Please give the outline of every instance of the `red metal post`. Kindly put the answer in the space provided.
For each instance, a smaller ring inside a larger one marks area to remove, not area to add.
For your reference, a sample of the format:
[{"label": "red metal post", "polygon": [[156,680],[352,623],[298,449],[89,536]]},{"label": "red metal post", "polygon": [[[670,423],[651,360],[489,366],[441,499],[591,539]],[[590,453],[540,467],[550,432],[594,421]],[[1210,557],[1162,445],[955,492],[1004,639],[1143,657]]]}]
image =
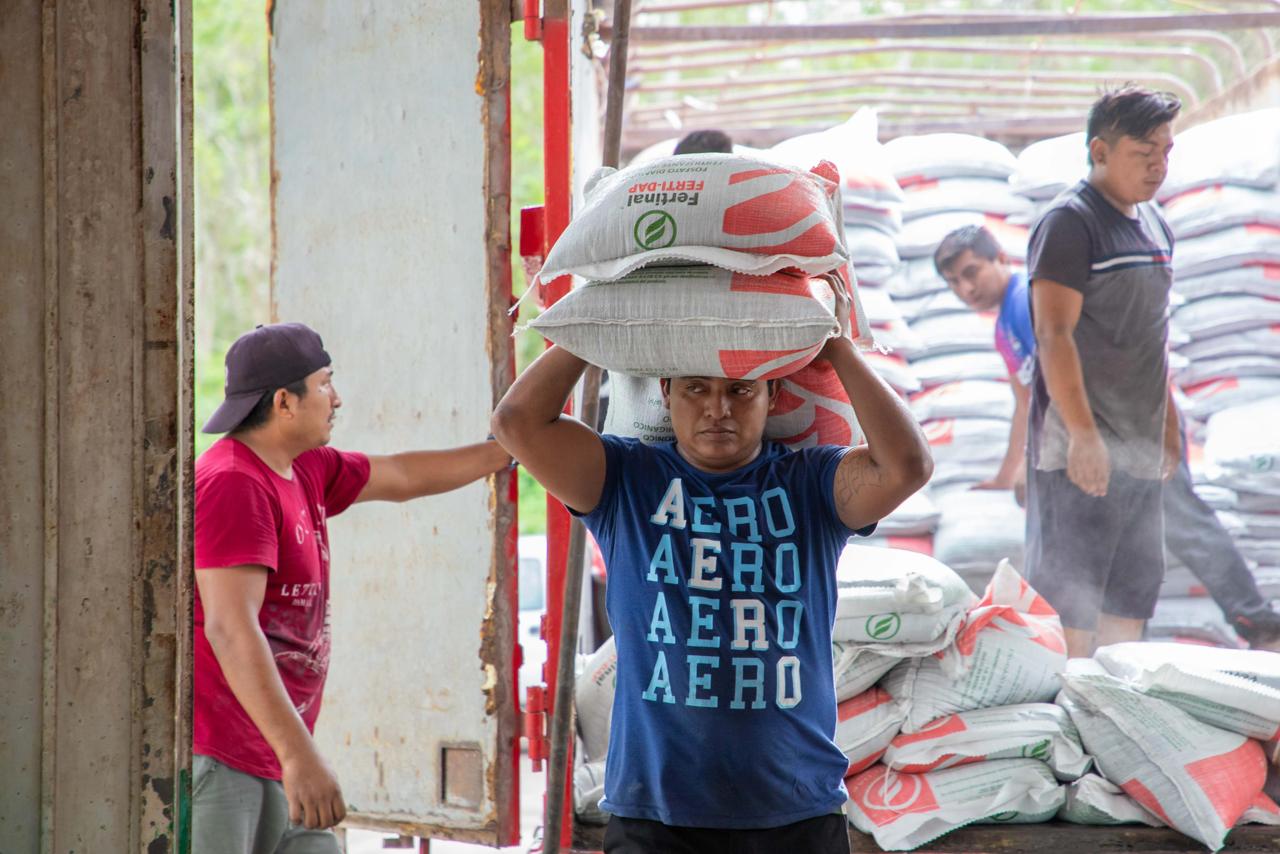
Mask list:
[{"label": "red metal post", "polygon": [[[546,0],[541,29],[544,57],[544,234],[548,251],[568,225],[571,215],[571,124],[569,0]],[[544,671],[548,720],[553,710],[550,705],[555,693],[561,621],[560,605],[564,592],[570,524],[568,513],[559,501],[547,495],[547,577],[546,596],[548,611],[543,627],[548,651]],[[572,840],[572,773],[567,773],[564,781],[548,780],[548,787],[561,784],[565,791],[561,844],[567,848]],[[572,280],[568,276],[543,284],[542,298],[544,306],[549,306],[568,293]]]}]

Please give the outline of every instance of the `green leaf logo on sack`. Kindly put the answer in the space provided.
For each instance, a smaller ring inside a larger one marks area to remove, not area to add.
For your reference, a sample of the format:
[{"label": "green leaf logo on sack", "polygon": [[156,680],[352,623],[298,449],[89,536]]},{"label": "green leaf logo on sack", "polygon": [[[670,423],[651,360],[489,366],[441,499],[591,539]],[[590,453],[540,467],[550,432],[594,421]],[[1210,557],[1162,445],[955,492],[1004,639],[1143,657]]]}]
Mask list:
[{"label": "green leaf logo on sack", "polygon": [[1050,753],[1050,742],[1047,738],[1035,744],[1024,747],[1021,752],[1022,757],[1047,761]]},{"label": "green leaf logo on sack", "polygon": [[676,241],[677,229],[674,218],[669,214],[663,211],[655,210],[642,215],[636,222],[634,229],[634,236],[638,245],[643,249],[649,250],[665,248],[672,245]]},{"label": "green leaf logo on sack", "polygon": [[896,613],[875,615],[867,619],[865,627],[866,634],[871,638],[878,641],[888,640],[897,635],[901,628],[901,617]]}]

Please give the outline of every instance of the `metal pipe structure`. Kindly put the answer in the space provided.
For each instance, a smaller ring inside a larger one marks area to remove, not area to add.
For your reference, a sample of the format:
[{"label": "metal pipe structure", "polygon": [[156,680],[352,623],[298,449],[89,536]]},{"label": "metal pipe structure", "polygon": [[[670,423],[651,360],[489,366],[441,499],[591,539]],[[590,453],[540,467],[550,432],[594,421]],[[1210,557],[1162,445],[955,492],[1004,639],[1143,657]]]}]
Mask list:
[{"label": "metal pipe structure", "polygon": [[[661,92],[683,92],[745,90],[793,85],[798,88],[787,91],[804,92],[800,85],[813,83],[815,88],[829,84],[853,81],[901,81],[899,85],[918,85],[952,89],[957,85],[971,85],[987,91],[997,91],[993,87],[1032,86],[1038,89],[1044,84],[1073,84],[1095,91],[1098,84],[1116,81],[1118,75],[1099,72],[1026,71],[1019,69],[996,71],[976,69],[912,68],[908,69],[862,69],[843,72],[768,75],[747,77],[723,76],[659,82],[641,82],[633,84],[630,91],[640,96]],[[1189,83],[1175,75],[1158,72],[1127,74],[1127,79],[1165,87],[1177,94],[1188,105],[1198,103],[1200,98]],[[721,97],[719,102],[726,103],[733,99],[751,100],[756,96],[747,91],[743,94]]]},{"label": "metal pipe structure", "polygon": [[[572,823],[571,803],[564,807],[573,790],[569,759],[574,736],[574,689],[576,678],[574,663],[578,632],[586,548],[586,530],[581,520],[575,519],[571,524],[561,616],[557,676],[550,734],[548,781],[543,850],[549,854],[559,854],[564,836],[562,819]],[[609,68],[602,165],[616,167],[620,163],[622,125],[632,0],[615,0],[612,19],[615,23],[609,51]],[[583,375],[579,410],[581,420],[594,429],[598,419],[601,370],[590,365]]]},{"label": "metal pipe structure", "polygon": [[835,105],[855,104],[861,101],[902,106],[959,103],[996,108],[1019,105],[1066,107],[1088,106],[1097,97],[1093,89],[1087,89],[1045,94],[1046,98],[1024,90],[1009,92],[994,91],[995,95],[1010,94],[1015,97],[1001,98],[984,97],[993,89],[976,86],[953,86],[957,91],[926,95],[908,94],[886,87],[848,86],[840,89],[857,90],[835,98],[797,99],[803,92],[784,92],[722,100],[703,107],[694,102],[646,106],[633,109],[632,114],[638,123],[672,113],[683,118],[691,116],[714,117],[757,107],[767,111],[766,103],[781,100],[788,102],[776,108],[780,110],[797,110],[803,107],[824,108]]},{"label": "metal pipe structure", "polygon": [[869,45],[851,45],[815,50],[795,50],[763,51],[676,63],[647,64],[640,62],[632,66],[630,72],[634,76],[704,69],[721,69],[727,66],[739,65],[744,67],[798,60],[847,57],[857,55],[919,53],[960,53],[971,56],[1013,56],[1024,60],[1039,56],[1066,56],[1092,60],[1098,58],[1116,58],[1133,60],[1163,59],[1193,63],[1204,70],[1212,84],[1210,95],[1223,91],[1224,81],[1220,68],[1208,58],[1190,49],[1168,49],[1146,48],[1129,45],[1075,45],[1043,44],[1029,47],[1021,46],[986,44],[979,46],[926,41],[885,41]]},{"label": "metal pipe structure", "polygon": [[[645,26],[634,28],[631,34],[637,42],[679,42],[765,40],[769,42],[901,38],[934,38],[1079,35],[1131,35],[1135,33],[1180,30],[1251,30],[1264,27],[1280,27],[1280,12],[1215,13],[1120,15],[1052,15],[1040,14],[976,20],[955,16],[926,20],[905,20],[889,17],[858,21],[818,24],[796,24]],[[609,38],[608,26],[602,28],[602,35]]]},{"label": "metal pipe structure", "polygon": [[889,95],[862,99],[836,99],[783,106],[704,111],[682,114],[672,111],[662,116],[649,117],[643,122],[636,120],[635,128],[661,126],[663,117],[669,127],[674,117],[682,128],[687,118],[703,122],[798,119],[822,116],[848,116],[861,107],[873,107],[885,114],[912,115],[942,114],[953,115],[975,115],[979,109],[1004,116],[1028,115],[1030,111],[1075,111],[1080,115],[1085,115],[1093,98],[999,100],[975,98],[957,95],[945,96],[919,96],[905,103]]}]

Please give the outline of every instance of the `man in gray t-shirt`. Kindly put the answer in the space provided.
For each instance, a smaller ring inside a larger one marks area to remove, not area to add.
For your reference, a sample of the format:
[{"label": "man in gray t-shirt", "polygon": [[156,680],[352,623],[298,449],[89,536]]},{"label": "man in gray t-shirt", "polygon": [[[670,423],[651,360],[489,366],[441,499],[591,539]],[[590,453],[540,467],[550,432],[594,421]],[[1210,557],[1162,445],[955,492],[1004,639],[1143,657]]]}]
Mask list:
[{"label": "man in gray t-shirt", "polygon": [[1182,451],[1175,409],[1168,403],[1167,324],[1173,242],[1171,232],[1150,202],[1164,179],[1179,102],[1174,96],[1130,86],[1104,95],[1091,108],[1087,129],[1090,175],[1058,199],[1032,230],[1028,264],[1038,361],[1033,381],[1028,444],[1028,579],[1061,614],[1071,656],[1089,657],[1096,646],[1140,638],[1144,622],[1152,615],[1164,572],[1161,484],[1176,468]]}]

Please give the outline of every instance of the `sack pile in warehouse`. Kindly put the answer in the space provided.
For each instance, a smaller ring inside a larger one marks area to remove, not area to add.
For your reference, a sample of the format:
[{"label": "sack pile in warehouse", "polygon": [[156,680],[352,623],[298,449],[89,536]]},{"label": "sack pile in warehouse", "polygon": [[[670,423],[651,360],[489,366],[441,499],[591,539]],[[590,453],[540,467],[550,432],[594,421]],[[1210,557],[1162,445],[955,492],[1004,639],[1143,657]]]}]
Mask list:
[{"label": "sack pile in warehouse", "polygon": [[[1159,199],[1176,241],[1174,252],[1174,303],[1171,315],[1171,360],[1190,439],[1197,490],[1215,510],[1253,570],[1264,597],[1280,596],[1280,478],[1262,468],[1280,452],[1280,434],[1270,426],[1280,409],[1280,107],[1232,116],[1191,128],[1178,135]],[[1172,561],[1150,631],[1153,637],[1182,637],[1234,646],[1236,636],[1202,586],[1187,568]],[[1197,451],[1205,443],[1202,459]]]},{"label": "sack pile in warehouse", "polygon": [[[1006,562],[998,568],[982,600],[969,606],[954,639],[932,654],[902,659],[872,684],[876,667],[884,667],[884,642],[873,646],[860,693],[843,699],[836,740],[850,758],[848,815],[853,826],[871,835],[883,850],[910,850],[968,824],[1045,822],[1053,818],[1083,824],[1139,823],[1172,827],[1217,851],[1233,825],[1248,822],[1280,823],[1280,809],[1262,792],[1266,771],[1259,739],[1274,738],[1280,728],[1280,657],[1261,652],[1209,650],[1177,644],[1124,644],[1101,648],[1095,660],[1067,661],[1063,633],[1056,614]],[[842,643],[837,661],[857,661],[865,644]],[[857,578],[851,563],[846,581]]]},{"label": "sack pile in warehouse", "polygon": [[[1216,851],[1233,826],[1253,822],[1280,825],[1280,808],[1262,792],[1267,769],[1260,741],[1280,737],[1280,656],[1266,652],[1218,650],[1181,644],[1135,643],[1102,647],[1093,660],[1067,660],[1064,633],[1056,613],[1007,562],[1001,562],[980,600],[951,569],[924,555],[850,544],[839,566],[834,672],[837,719],[834,740],[849,758],[847,815],[884,850],[911,850],[966,825],[1045,822],[1054,819],[1082,824],[1141,824],[1172,827]],[[582,758],[575,774],[575,795],[580,821],[604,821],[599,809],[611,692],[612,644],[581,663],[577,698]]]},{"label": "sack pile in warehouse", "polygon": [[843,232],[839,173],[830,162],[805,171],[747,155],[704,154],[660,158],[621,170],[601,169],[586,183],[584,205],[551,250],[538,278],[544,282],[571,273],[584,281],[530,324],[547,338],[588,361],[610,371],[610,403],[605,431],[648,441],[670,441],[672,434],[657,378],[688,375],[784,380],[781,396],[765,435],[796,446],[857,443],[859,435],[847,397],[829,365],[810,364],[827,339],[841,332],[836,293],[851,298],[851,334],[860,344],[871,344],[871,332],[858,298]]}]

